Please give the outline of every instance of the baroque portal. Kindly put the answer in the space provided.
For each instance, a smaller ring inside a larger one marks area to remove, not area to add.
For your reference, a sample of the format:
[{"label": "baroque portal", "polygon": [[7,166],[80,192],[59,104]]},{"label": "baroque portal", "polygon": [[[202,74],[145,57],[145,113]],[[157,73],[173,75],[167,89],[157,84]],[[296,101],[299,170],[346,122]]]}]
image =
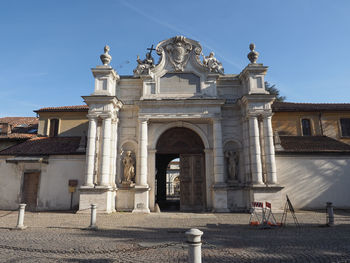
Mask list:
[{"label": "baroque portal", "polygon": [[[158,43],[155,49],[149,48],[143,60],[136,56],[134,75],[120,77],[110,64],[112,59],[111,50],[107,45],[101,57],[102,65],[92,69],[95,80],[95,90],[90,96],[82,96],[89,108],[89,130],[87,144],[85,185],[80,188],[80,209],[85,210],[93,201],[101,212],[130,211],[137,213],[148,213],[155,210],[157,203],[163,210],[169,208],[169,202],[167,198],[166,175],[170,163],[178,162],[177,192],[179,197],[177,208],[182,211],[205,211],[224,212],[248,210],[250,202],[260,199],[275,200],[281,188],[277,183],[271,116],[271,105],[275,98],[264,89],[264,77],[267,71],[267,67],[257,62],[259,53],[255,51],[255,46],[250,44],[249,63],[239,74],[225,74],[223,64],[210,49],[208,56],[204,56],[200,42],[181,36],[177,36]],[[94,171],[99,171],[98,180],[94,183]],[[236,142],[235,147],[226,142]]]}]

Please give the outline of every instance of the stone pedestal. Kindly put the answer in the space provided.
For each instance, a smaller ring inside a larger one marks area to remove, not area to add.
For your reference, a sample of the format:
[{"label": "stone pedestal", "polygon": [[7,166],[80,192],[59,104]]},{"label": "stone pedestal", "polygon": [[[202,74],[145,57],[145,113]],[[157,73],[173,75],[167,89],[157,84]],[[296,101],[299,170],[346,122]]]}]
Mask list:
[{"label": "stone pedestal", "polygon": [[226,184],[222,183],[223,184],[216,184],[212,187],[213,195],[213,212],[229,212],[227,201],[227,188]]},{"label": "stone pedestal", "polygon": [[266,202],[266,201],[272,204],[272,208],[273,212],[276,212],[283,211],[283,207],[284,205],[285,199],[282,195],[282,191],[281,191],[284,187],[277,185],[272,186],[260,185],[253,185],[251,189],[252,191],[252,196],[253,200],[250,201],[253,202]]},{"label": "stone pedestal", "polygon": [[80,193],[79,204],[79,209],[78,213],[90,213],[91,204],[97,205],[97,213],[110,213],[115,212],[115,206],[116,188],[110,187],[99,186],[93,187],[83,186],[79,188]]},{"label": "stone pedestal", "polygon": [[147,186],[142,186],[136,185],[134,189],[135,193],[134,198],[134,208],[132,212],[135,213],[150,213],[149,204],[149,192],[150,188]]},{"label": "stone pedestal", "polygon": [[134,198],[135,196],[134,187],[123,187],[119,188],[116,194],[116,207],[117,211],[122,211],[129,212],[133,211],[134,207]]}]

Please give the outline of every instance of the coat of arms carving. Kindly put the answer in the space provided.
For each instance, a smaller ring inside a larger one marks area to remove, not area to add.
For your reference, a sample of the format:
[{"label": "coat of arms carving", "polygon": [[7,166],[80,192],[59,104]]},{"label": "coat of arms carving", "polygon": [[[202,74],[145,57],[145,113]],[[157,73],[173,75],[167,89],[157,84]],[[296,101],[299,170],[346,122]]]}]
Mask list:
[{"label": "coat of arms carving", "polygon": [[175,38],[174,36],[172,43],[169,43],[165,48],[168,54],[170,61],[173,65],[175,69],[175,71],[184,71],[184,68],[188,61],[192,47],[191,43],[190,43],[182,36],[176,36]]}]

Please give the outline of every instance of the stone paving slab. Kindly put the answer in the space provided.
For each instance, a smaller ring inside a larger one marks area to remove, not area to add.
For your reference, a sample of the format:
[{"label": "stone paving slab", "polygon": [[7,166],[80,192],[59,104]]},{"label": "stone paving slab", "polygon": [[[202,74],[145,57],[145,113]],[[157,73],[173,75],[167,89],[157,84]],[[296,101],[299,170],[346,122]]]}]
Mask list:
[{"label": "stone paving slab", "polygon": [[[16,225],[17,217],[17,211],[0,211],[0,262],[176,262],[187,262],[187,246],[185,242],[185,232],[190,228],[198,228],[204,232],[202,250],[203,262],[350,262],[350,211],[336,211],[335,221],[336,227],[324,227],[326,216],[324,212],[297,212],[298,221],[303,225],[298,229],[294,224],[291,216],[287,217],[287,226],[282,228],[264,229],[248,226],[249,214],[206,214],[184,213],[159,213],[143,214],[117,213],[106,215],[97,215],[98,231],[84,230],[89,224],[89,214],[58,213],[51,212],[41,213],[26,213],[24,221],[28,228],[22,231],[10,230]],[[282,217],[279,213],[277,220]]]}]

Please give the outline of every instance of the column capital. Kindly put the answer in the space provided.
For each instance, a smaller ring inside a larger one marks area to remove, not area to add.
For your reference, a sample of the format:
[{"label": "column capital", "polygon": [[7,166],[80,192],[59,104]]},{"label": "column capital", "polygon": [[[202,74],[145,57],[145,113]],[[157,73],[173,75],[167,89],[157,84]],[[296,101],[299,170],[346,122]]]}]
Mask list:
[{"label": "column capital", "polygon": [[204,149],[204,152],[207,153],[212,153],[213,151],[213,149],[211,148],[208,148]]},{"label": "column capital", "polygon": [[274,113],[270,112],[266,112],[261,115],[263,119],[265,119],[272,118],[272,117]]},{"label": "column capital", "polygon": [[96,114],[92,114],[90,113],[86,115],[89,120],[97,120],[98,116]]},{"label": "column capital", "polygon": [[113,117],[113,114],[111,113],[102,113],[104,114],[100,114],[99,117],[103,119],[109,119]]},{"label": "column capital", "polygon": [[149,122],[149,118],[143,117],[139,117],[138,120],[140,122],[147,122],[148,123]]},{"label": "column capital", "polygon": [[151,154],[155,154],[157,151],[157,149],[148,149],[148,152]]},{"label": "column capital", "polygon": [[217,123],[220,122],[220,124],[223,118],[221,116],[219,117],[213,117],[212,119],[213,123]]}]

